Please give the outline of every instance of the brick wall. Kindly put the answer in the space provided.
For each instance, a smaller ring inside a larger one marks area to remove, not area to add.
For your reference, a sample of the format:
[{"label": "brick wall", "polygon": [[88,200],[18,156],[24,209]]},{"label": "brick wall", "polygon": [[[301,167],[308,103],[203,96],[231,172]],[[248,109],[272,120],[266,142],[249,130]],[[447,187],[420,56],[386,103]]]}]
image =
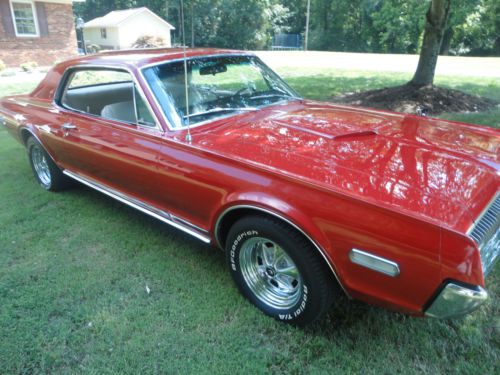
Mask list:
[{"label": "brick wall", "polygon": [[[6,22],[4,18],[0,16],[0,58],[8,67],[15,67],[20,65],[21,63],[35,61],[40,66],[48,66],[54,64],[54,62],[63,60],[76,55],[77,47],[72,8],[71,4],[39,3],[44,5],[48,29],[48,35],[37,37],[16,37],[6,32],[4,24]],[[37,12],[39,18],[44,15]],[[0,2],[7,2],[10,0],[0,0]],[[43,21],[39,19],[38,24],[40,25]],[[0,7],[1,10],[6,8]]]}]

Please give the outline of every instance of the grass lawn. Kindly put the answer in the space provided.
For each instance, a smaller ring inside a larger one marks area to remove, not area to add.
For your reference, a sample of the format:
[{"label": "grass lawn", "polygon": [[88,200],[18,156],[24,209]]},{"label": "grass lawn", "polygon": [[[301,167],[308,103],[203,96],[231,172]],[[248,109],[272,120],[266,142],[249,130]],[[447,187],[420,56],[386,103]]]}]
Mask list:
[{"label": "grass lawn", "polygon": [[[487,287],[492,298],[478,311],[462,319],[450,321],[411,318],[359,303],[344,300],[322,321],[306,329],[298,329],[268,319],[239,295],[226,269],[223,254],[177,231],[98,193],[79,185],[62,193],[48,193],[38,187],[29,167],[24,149],[0,129],[0,373],[127,374],[151,373],[254,374],[266,373],[287,374],[317,373],[428,374],[494,374],[500,371],[500,267],[498,263],[487,279]],[[405,75],[349,72],[336,72],[331,78],[324,70],[306,78],[300,71],[284,68],[278,69],[299,92],[308,97],[322,99],[341,91],[380,87],[405,82]],[[459,80],[448,78],[437,82],[500,100],[500,84],[487,79]],[[471,114],[471,120],[498,126],[499,112],[491,114]],[[29,90],[35,84],[4,86],[0,85],[0,96]]]},{"label": "grass lawn", "polygon": [[[321,100],[326,100],[341,93],[367,90],[394,86],[403,84],[411,80],[411,74],[403,73],[394,73],[366,71],[345,71],[334,69],[316,68],[305,73],[304,69],[295,67],[277,66],[276,71],[294,88],[302,95],[307,98]],[[500,79],[496,78],[464,77],[456,77],[442,76],[436,78],[435,84],[464,91],[468,93],[488,97],[500,103]],[[500,128],[500,106],[490,111],[473,113],[443,113],[439,117],[446,119],[455,120]]]}]

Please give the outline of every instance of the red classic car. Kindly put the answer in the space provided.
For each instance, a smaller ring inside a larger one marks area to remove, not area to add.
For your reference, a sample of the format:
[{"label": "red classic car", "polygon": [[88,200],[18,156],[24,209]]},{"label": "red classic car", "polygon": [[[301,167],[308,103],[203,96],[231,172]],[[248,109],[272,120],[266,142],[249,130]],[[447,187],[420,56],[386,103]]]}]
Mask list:
[{"label": "red classic car", "polygon": [[486,301],[485,279],[500,251],[500,167],[499,156],[500,134],[498,130],[424,117],[348,107],[303,99],[259,59],[248,52],[210,49],[170,49],[111,52],[71,60],[56,65],[31,94],[7,97],[0,101],[0,121],[14,137],[25,146],[37,181],[44,189],[54,191],[66,187],[69,180],[76,180],[225,251],[228,267],[241,293],[266,314],[283,321],[303,325],[320,318],[343,293],[352,298],[416,316],[451,317],[468,313]]}]

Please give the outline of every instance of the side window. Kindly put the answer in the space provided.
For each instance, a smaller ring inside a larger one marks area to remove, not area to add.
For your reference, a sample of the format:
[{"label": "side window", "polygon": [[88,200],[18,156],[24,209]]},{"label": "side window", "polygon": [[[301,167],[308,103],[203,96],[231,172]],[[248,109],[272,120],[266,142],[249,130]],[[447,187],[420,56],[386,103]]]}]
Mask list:
[{"label": "side window", "polygon": [[146,126],[155,126],[155,122],[150,112],[148,107],[137,89],[130,73],[116,70],[98,69],[81,69],[71,73],[65,87],[61,100],[61,104],[66,108],[113,120],[134,124],[138,124]]},{"label": "side window", "polygon": [[135,86],[135,94],[136,106],[137,120],[139,124],[149,126],[154,126],[155,122],[151,113],[139,92]]}]

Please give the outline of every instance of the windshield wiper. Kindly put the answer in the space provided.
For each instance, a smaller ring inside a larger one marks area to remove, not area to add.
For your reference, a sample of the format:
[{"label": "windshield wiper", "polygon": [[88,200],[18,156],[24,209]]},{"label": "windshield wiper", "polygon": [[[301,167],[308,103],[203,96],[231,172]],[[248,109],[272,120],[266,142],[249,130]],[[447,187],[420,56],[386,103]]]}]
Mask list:
[{"label": "windshield wiper", "polygon": [[184,119],[195,117],[212,114],[224,112],[243,111],[254,111],[258,109],[254,107],[232,107],[226,108],[216,107],[218,108],[213,108],[206,111],[199,112],[183,116]]},{"label": "windshield wiper", "polygon": [[303,100],[302,98],[294,96],[287,94],[276,93],[274,94],[266,94],[253,96],[248,99],[254,100],[252,99],[263,99],[275,97],[285,98],[290,99],[299,100]]}]

